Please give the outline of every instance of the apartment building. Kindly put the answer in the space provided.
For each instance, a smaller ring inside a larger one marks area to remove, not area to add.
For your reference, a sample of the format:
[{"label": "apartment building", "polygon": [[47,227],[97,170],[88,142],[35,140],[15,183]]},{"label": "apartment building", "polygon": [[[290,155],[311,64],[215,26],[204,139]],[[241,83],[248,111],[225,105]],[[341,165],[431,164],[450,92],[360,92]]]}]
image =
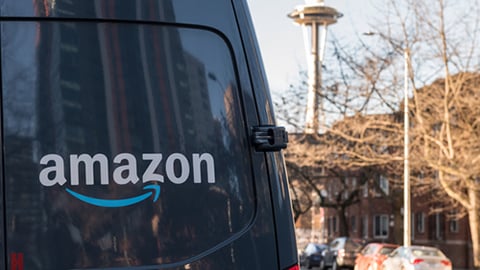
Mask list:
[{"label": "apartment building", "polygon": [[[434,205],[428,195],[412,196],[411,215],[411,235],[412,245],[418,245],[435,246],[444,252],[452,261],[454,268],[465,269],[473,268],[472,249],[467,215],[461,217],[456,210],[433,211],[439,208],[438,205]],[[367,242],[382,242],[402,244],[403,240],[403,197],[398,195],[404,190],[392,188],[386,178],[380,177],[379,184],[385,194],[382,194],[366,184],[361,189],[358,203],[348,207],[345,212],[345,219],[347,223],[348,233],[350,237],[363,239]],[[329,241],[340,236],[340,213],[334,208],[324,208],[325,230],[324,234]],[[331,181],[329,185],[335,185],[335,181]]]}]

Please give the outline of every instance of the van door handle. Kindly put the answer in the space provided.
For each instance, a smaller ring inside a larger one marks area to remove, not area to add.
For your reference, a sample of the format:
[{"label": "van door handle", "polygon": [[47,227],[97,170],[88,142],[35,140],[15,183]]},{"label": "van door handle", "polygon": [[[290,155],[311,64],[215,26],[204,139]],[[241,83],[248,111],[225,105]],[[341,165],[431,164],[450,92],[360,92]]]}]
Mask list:
[{"label": "van door handle", "polygon": [[252,140],[255,147],[256,151],[267,152],[279,151],[287,147],[288,139],[288,132],[286,132],[285,128],[276,126],[268,125],[263,126],[257,126],[253,128]]}]

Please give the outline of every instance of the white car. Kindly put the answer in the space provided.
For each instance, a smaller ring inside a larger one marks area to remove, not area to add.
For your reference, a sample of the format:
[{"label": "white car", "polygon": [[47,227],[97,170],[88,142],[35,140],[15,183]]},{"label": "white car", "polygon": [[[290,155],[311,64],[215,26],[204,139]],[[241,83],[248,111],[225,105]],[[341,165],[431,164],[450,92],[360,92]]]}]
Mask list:
[{"label": "white car", "polygon": [[452,265],[451,260],[446,257],[440,250],[434,247],[420,246],[401,246],[394,250],[383,263],[383,270],[395,270],[399,269],[410,270],[452,270]]}]

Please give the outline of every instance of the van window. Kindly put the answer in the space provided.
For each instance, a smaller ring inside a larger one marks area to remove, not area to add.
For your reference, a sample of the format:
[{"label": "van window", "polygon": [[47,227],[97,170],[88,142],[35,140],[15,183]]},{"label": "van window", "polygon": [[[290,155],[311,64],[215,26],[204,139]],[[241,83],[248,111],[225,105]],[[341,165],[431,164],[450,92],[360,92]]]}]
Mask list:
[{"label": "van window", "polygon": [[167,264],[175,263],[212,252],[221,245],[226,245],[252,222],[254,210],[254,191],[246,124],[243,113],[235,67],[228,43],[213,31],[149,24],[99,23],[75,21],[37,22],[12,21],[1,23],[2,49],[2,94],[5,202],[7,239],[6,244],[7,256],[24,260],[25,269],[45,270]]}]

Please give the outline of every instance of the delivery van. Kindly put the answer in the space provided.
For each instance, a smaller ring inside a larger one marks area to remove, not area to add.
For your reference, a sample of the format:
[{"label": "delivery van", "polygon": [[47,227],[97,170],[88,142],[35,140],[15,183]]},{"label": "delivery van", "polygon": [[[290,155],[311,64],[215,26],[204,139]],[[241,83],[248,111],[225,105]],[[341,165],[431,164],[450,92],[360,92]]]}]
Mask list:
[{"label": "delivery van", "polygon": [[276,126],[269,92],[246,1],[240,0],[0,0],[1,100],[1,201],[0,268],[12,270],[121,269],[200,269],[205,270],[246,269],[298,269],[294,230],[288,187],[282,153],[288,141],[284,128]]}]

